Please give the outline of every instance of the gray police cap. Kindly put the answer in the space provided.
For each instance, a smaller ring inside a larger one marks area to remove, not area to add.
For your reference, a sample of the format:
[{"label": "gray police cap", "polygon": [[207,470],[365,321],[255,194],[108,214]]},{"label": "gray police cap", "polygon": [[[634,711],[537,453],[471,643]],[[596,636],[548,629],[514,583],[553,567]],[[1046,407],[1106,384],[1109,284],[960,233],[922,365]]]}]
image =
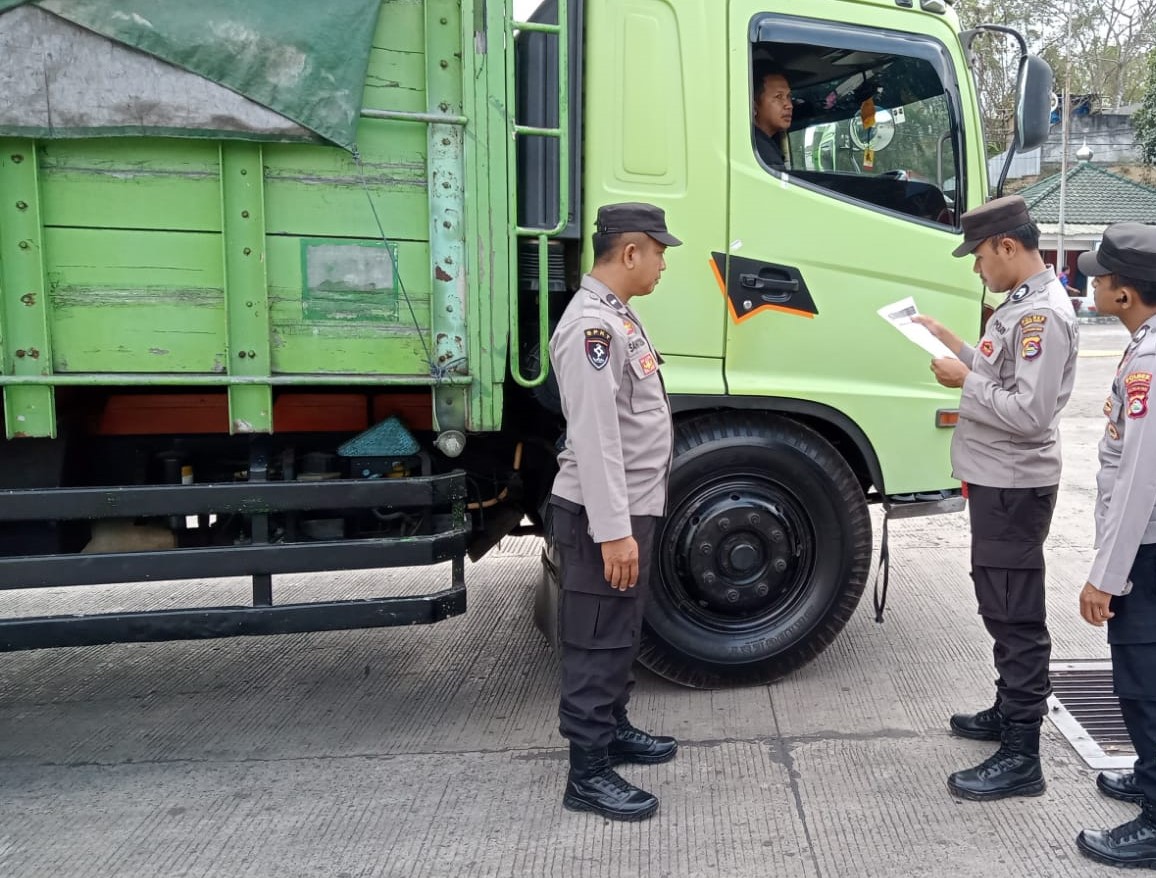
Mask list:
[{"label": "gray police cap", "polygon": [[961,218],[964,240],[953,252],[953,256],[960,257],[970,254],[987,239],[1009,232],[1019,227],[1033,222],[1024,199],[1016,194],[994,199],[963,214]]},{"label": "gray police cap", "polygon": [[617,234],[629,232],[643,232],[662,244],[671,247],[681,246],[682,241],[670,234],[667,228],[664,211],[659,207],[645,203],[618,203],[599,207],[596,220],[596,231],[601,234]]},{"label": "gray police cap", "polygon": [[1156,227],[1134,222],[1112,224],[1105,230],[1099,250],[1082,253],[1078,258],[1078,269],[1087,276],[1099,276],[1117,274],[1130,279],[1156,282]]}]

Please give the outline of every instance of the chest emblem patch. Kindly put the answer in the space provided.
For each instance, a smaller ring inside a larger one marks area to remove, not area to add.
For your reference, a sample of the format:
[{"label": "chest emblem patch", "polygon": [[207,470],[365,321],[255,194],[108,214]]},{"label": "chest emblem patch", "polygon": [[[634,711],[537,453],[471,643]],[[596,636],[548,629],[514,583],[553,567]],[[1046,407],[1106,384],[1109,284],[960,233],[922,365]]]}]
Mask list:
[{"label": "chest emblem patch", "polygon": [[1148,410],[1148,399],[1152,377],[1152,373],[1144,372],[1134,372],[1127,375],[1124,380],[1127,400],[1126,409],[1128,418],[1137,419],[1144,417]]},{"label": "chest emblem patch", "polygon": [[595,370],[602,370],[610,362],[610,348],[612,336],[608,330],[600,328],[585,329],[585,351],[588,361]]},{"label": "chest emblem patch", "polygon": [[984,339],[979,346],[979,353],[986,358],[990,358],[994,352],[994,345],[992,341],[988,339]]}]

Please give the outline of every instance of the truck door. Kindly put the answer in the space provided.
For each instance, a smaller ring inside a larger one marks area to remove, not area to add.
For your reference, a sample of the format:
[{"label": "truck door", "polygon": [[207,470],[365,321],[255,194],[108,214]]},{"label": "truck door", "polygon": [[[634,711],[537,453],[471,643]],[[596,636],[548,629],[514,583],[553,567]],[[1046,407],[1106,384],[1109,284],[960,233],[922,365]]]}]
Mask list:
[{"label": "truck door", "polygon": [[[728,252],[714,254],[728,313],[726,378],[730,394],[783,397],[837,410],[859,425],[876,450],[891,493],[945,484],[947,430],[935,437],[935,408],[955,405],[932,381],[927,358],[876,314],[881,307],[914,293],[920,308],[969,335],[979,323],[979,291],[968,260],[952,259],[960,213],[969,207],[960,184],[965,157],[960,90],[955,74],[958,43],[946,19],[918,12],[825,0],[806,3],[807,18],[787,13],[800,5],[789,0],[731,0],[728,26],[730,87]],[[766,92],[783,92],[783,78],[789,86],[789,129],[779,132],[756,105]]]}]

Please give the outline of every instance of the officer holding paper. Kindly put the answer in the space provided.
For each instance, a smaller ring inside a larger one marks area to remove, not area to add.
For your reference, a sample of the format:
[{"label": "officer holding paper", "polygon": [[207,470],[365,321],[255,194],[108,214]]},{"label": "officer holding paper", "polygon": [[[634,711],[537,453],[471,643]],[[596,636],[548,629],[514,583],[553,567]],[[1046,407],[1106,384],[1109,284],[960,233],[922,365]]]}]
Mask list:
[{"label": "officer holding paper", "polygon": [[1039,231],[1020,196],[998,198],[962,215],[964,241],[953,253],[958,257],[969,256],[988,289],[1008,294],[989,320],[980,342],[974,348],[931,318],[916,317],[959,358],[934,359],[931,369],[942,386],[962,388],[959,422],[952,443],[953,473],[963,482],[968,496],[972,536],[971,569],[980,616],[993,639],[996,690],[994,706],[974,714],[957,714],[950,719],[951,730],[960,737],[1001,742],[997,752],[976,767],[950,775],[948,789],[961,798],[984,800],[1043,793],[1045,786],[1039,755],[1040,728],[1051,686],[1049,676],[1051,641],[1046,622],[1044,542],[1048,534],[1061,473],[1059,418],[1073,387],[1079,332],[1067,294],[1038,252]]}]

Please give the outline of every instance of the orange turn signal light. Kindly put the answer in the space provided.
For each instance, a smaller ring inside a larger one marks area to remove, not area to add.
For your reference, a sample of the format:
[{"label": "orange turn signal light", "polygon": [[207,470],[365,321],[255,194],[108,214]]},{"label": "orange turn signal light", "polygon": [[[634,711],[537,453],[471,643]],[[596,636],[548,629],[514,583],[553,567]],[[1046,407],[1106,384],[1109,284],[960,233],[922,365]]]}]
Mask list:
[{"label": "orange turn signal light", "polygon": [[936,412],[936,417],[935,422],[937,428],[952,428],[958,425],[959,419],[959,410],[955,409],[941,409]]}]

